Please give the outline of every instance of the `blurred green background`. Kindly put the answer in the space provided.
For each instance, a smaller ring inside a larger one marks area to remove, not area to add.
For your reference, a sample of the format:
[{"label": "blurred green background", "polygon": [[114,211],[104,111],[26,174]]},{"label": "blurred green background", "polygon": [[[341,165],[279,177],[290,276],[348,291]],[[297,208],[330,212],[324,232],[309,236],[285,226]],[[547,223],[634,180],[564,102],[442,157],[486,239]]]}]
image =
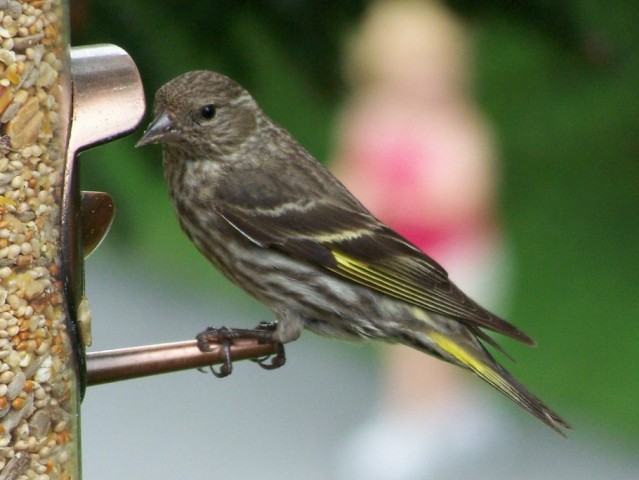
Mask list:
[{"label": "blurred green background", "polygon": [[[508,342],[507,347],[519,361],[512,370],[560,411],[562,405],[583,413],[596,426],[620,439],[639,440],[639,89],[639,9],[635,0],[592,1],[456,1],[447,2],[469,22],[476,39],[477,61],[476,95],[499,135],[503,175],[501,203],[506,229],[513,244],[517,263],[515,304],[510,318],[539,341],[540,347],[532,350]],[[72,44],[112,42],[130,52],[141,71],[149,105],[158,86],[187,70],[216,69],[236,79],[252,92],[264,110],[322,161],[330,159],[337,111],[347,93],[340,79],[340,47],[366,5],[360,1],[206,1],[86,0],[73,2]],[[179,230],[161,176],[160,148],[133,149],[140,133],[82,154],[83,189],[105,190],[113,195],[119,212],[105,247],[134,258],[137,266],[174,279],[181,284],[211,284],[210,288],[241,295],[210,267]]]}]

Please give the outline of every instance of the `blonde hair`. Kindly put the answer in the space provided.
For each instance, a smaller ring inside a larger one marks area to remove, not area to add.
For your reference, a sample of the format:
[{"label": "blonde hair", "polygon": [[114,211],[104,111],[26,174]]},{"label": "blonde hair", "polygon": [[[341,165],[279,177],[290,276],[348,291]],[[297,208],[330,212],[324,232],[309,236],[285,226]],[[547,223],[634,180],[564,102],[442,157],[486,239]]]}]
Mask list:
[{"label": "blonde hair", "polygon": [[438,2],[426,0],[380,0],[373,3],[365,14],[361,25],[352,36],[346,47],[344,70],[346,80],[353,88],[361,88],[380,82],[400,80],[404,77],[444,68],[446,72],[434,72],[443,75],[449,75],[451,81],[465,85],[470,73],[470,44],[466,30],[456,17]]}]

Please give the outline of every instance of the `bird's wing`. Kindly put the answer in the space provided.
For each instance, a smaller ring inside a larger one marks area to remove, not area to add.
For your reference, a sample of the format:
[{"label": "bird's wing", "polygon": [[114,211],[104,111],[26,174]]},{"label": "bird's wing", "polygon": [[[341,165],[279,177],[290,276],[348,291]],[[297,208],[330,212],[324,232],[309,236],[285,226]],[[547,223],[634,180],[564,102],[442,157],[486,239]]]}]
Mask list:
[{"label": "bird's wing", "polygon": [[313,200],[290,201],[264,208],[249,207],[226,201],[217,206],[218,213],[231,225],[254,243],[263,247],[277,249],[287,254],[319,266],[353,282],[433,312],[457,319],[470,325],[484,327],[529,344],[535,344],[531,338],[506,321],[490,313],[468,297],[448,279],[448,274],[441,266],[395,232],[376,219],[355,201],[338,205],[329,199],[317,198]]}]

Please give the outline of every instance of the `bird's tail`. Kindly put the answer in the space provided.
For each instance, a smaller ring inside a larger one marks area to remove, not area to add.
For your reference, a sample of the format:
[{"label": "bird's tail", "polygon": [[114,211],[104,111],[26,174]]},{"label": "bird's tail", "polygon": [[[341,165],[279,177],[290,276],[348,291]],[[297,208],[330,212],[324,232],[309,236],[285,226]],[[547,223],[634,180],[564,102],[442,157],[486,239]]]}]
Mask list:
[{"label": "bird's tail", "polygon": [[557,432],[565,437],[564,429],[570,429],[571,425],[549,408],[494,360],[492,356],[479,344],[480,349],[473,348],[470,344],[468,346],[461,344],[442,334],[431,332],[428,337],[435,342],[440,349],[453,358],[462,366],[472,371],[495,388]]}]

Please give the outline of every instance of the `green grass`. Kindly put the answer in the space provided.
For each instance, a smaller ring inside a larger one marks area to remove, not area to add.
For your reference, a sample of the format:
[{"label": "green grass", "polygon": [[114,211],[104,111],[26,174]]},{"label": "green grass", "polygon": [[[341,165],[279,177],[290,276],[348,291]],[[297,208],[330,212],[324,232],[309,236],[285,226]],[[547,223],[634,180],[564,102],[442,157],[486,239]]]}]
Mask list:
[{"label": "green grass", "polygon": [[537,337],[541,347],[537,351],[518,354],[532,383],[540,384],[546,393],[587,412],[600,424],[610,424],[634,436],[639,435],[639,383],[634,367],[639,359],[639,244],[639,94],[639,66],[636,55],[624,59],[624,63],[602,71],[577,63],[566,53],[553,50],[540,39],[509,25],[496,23],[483,26],[480,37],[480,89],[482,99],[497,128],[502,143],[503,175],[502,210],[516,249],[518,293],[513,318]]}]

